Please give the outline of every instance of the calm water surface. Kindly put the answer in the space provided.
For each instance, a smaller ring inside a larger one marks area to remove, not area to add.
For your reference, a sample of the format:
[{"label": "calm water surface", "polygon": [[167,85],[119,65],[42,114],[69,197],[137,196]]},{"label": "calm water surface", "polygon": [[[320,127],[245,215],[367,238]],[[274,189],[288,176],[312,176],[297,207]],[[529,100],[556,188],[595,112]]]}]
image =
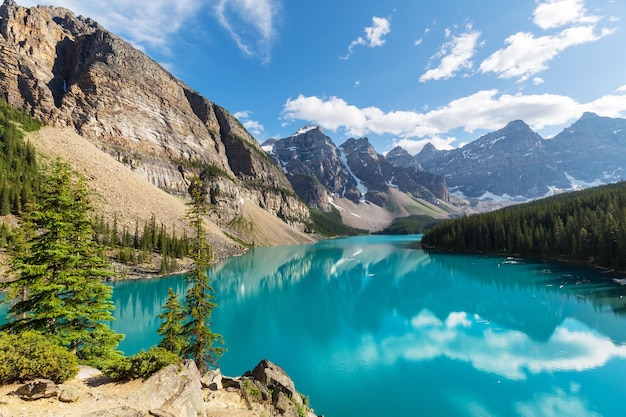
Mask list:
[{"label": "calm water surface", "polygon": [[[247,254],[218,263],[210,271],[219,307],[214,314],[213,329],[225,337],[228,350],[220,362],[224,375],[240,375],[265,357],[281,365],[293,378],[298,389],[309,396],[315,411],[328,417],[371,416],[623,416],[626,393],[626,302],[626,288],[616,284],[609,275],[558,265],[497,258],[424,253],[409,247],[418,237],[385,237],[378,236],[327,240],[314,245],[256,249]],[[158,313],[165,301],[168,287],[173,287],[182,295],[185,285],[181,276],[156,280],[115,283],[114,296],[116,307],[114,329],[127,335],[120,348],[130,355],[157,342]]]}]

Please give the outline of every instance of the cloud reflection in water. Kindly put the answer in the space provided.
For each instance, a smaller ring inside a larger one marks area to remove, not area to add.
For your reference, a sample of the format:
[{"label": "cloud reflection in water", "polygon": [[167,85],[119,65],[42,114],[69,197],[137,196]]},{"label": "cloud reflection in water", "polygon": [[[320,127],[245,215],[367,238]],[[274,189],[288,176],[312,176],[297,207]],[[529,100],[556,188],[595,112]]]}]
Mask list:
[{"label": "cloud reflection in water", "polygon": [[425,308],[407,323],[403,334],[382,335],[378,337],[363,337],[359,350],[361,357],[367,361],[392,363],[401,360],[416,361],[429,360],[439,357],[470,363],[477,370],[494,374],[513,380],[525,380],[529,372],[534,374],[564,371],[581,371],[603,366],[612,358],[626,358],[626,346],[618,345],[574,319],[565,319],[546,342],[535,341],[522,332],[514,330],[502,329],[476,315],[469,315],[463,312],[452,312],[443,322]]}]

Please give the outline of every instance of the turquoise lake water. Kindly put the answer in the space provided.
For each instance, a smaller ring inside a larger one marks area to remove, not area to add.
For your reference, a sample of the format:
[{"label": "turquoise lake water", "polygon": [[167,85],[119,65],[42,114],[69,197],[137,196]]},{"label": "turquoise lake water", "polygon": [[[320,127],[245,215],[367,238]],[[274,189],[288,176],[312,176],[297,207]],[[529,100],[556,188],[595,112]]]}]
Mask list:
[{"label": "turquoise lake water", "polygon": [[[234,376],[251,369],[264,357],[278,363],[294,380],[298,390],[309,396],[315,411],[328,417],[420,416],[623,417],[626,397],[626,287],[614,282],[616,277],[593,270],[517,259],[427,253],[413,247],[420,236],[396,237],[376,236],[329,240],[310,245],[254,249],[245,255],[225,260],[209,269],[219,306],[214,312],[213,330],[224,335],[228,351],[219,362],[224,374]],[[182,295],[186,286],[183,276],[114,283],[115,320],[111,327],[127,336],[119,347],[128,355],[158,343],[158,317],[170,286]],[[5,305],[0,305],[0,312],[4,317]]]},{"label": "turquoise lake water", "polygon": [[[225,260],[210,269],[219,308],[214,311],[213,330],[224,335],[228,351],[219,362],[225,375],[240,375],[265,357],[277,363],[294,379],[297,389],[309,396],[316,412],[327,417],[372,416],[623,416],[626,393],[626,297],[626,288],[617,284],[609,274],[560,265],[501,258],[427,253],[411,247],[420,237],[371,236],[329,240],[312,245],[253,249],[246,255]],[[127,335],[120,348],[130,355],[157,342],[158,315],[170,286],[182,295],[186,286],[181,276],[155,280],[114,283],[115,313],[114,329]]]}]

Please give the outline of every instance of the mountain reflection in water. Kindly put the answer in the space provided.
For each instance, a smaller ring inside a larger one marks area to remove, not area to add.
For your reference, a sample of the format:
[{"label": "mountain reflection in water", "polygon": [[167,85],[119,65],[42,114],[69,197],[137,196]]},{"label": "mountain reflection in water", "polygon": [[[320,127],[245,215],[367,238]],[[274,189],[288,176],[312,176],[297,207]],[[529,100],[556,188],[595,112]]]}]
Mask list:
[{"label": "mountain reflection in water", "polygon": [[[314,408],[328,417],[390,415],[518,415],[621,416],[623,392],[626,388],[626,319],[623,315],[625,287],[616,284],[610,276],[585,269],[545,263],[507,262],[504,258],[425,253],[409,246],[419,238],[374,236],[330,240],[311,245],[254,249],[245,255],[220,262],[209,269],[219,306],[214,313],[213,330],[223,334],[229,350],[220,362],[224,374],[241,374],[266,357],[278,363],[294,378],[299,389],[311,397]],[[182,276],[149,281],[115,283],[116,330],[128,334],[121,348],[131,354],[156,342],[157,316],[171,286],[181,295],[186,287]]]}]

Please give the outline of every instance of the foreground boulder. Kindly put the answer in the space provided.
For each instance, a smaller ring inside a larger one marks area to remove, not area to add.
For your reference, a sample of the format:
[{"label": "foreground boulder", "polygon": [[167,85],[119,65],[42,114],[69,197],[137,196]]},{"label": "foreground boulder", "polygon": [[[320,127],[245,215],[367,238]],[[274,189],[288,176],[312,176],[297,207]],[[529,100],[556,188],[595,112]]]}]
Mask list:
[{"label": "foreground boulder", "polygon": [[202,391],[201,377],[195,362],[189,360],[184,362],[183,366],[171,365],[159,371],[145,381],[141,388],[129,396],[130,404],[136,404],[136,408],[140,409],[149,406],[151,415],[172,415],[180,417],[189,417],[206,416],[206,411]]},{"label": "foreground boulder", "polygon": [[36,379],[38,380],[31,381],[21,386],[15,391],[15,395],[26,401],[32,401],[44,398],[58,397],[61,391],[61,388],[51,380],[43,379]]},{"label": "foreground boulder", "polygon": [[[309,408],[307,400],[296,389],[293,381],[282,368],[265,358],[251,371],[244,374],[243,378],[249,378],[254,382],[254,386],[260,390],[259,394],[253,397],[259,398],[261,403],[268,398],[278,415],[288,417],[315,416],[313,410]],[[242,396],[251,397],[247,391],[246,386],[251,386],[248,384],[242,384]]]}]

